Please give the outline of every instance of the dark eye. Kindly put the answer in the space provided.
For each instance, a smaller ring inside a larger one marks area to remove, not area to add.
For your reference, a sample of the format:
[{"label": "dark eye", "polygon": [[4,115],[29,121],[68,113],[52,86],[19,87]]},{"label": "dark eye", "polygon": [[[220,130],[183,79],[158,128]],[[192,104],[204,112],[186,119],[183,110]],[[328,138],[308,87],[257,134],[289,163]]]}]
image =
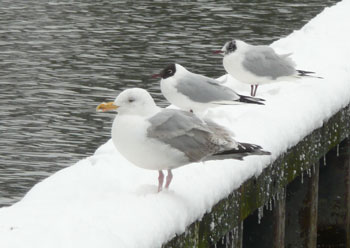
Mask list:
[{"label": "dark eye", "polygon": [[128,99],[129,103],[131,103],[135,101],[135,99],[131,98]]},{"label": "dark eye", "polygon": [[169,74],[173,73],[172,69],[168,69],[167,72],[167,74]]},{"label": "dark eye", "polygon": [[235,41],[233,41],[229,43],[228,49],[229,51],[233,51],[236,50],[236,45]]}]

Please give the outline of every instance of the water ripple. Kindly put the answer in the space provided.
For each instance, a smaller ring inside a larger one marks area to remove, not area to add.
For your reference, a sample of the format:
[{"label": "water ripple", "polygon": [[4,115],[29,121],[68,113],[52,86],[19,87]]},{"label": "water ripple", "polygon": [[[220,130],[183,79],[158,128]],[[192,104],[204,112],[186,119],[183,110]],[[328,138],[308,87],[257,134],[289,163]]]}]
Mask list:
[{"label": "water ripple", "polygon": [[309,19],[336,1],[299,1],[295,3],[288,1],[208,1],[101,1],[88,3],[81,1],[44,1],[2,0],[0,12],[0,162],[0,205],[8,205],[20,199],[26,191],[36,183],[56,171],[72,164],[82,158],[91,155],[96,148],[109,139],[113,114],[95,114],[95,107],[99,102],[112,100],[123,89],[131,87],[142,87],[149,90],[159,105],[164,106],[168,104],[159,91],[159,81],[151,79],[151,75],[157,72],[170,62],[182,63],[192,71],[214,77],[224,74],[220,57],[213,56],[212,51],[218,49],[228,40],[234,38],[243,39],[255,44],[268,44],[303,26]]}]

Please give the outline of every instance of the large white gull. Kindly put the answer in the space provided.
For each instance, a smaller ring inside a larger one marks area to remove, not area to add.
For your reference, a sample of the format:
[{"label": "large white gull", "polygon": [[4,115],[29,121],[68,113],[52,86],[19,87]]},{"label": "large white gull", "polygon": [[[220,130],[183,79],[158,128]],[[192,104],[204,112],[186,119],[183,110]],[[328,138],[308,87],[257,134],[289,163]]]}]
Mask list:
[{"label": "large white gull", "polygon": [[203,120],[199,118],[191,112],[173,109],[164,109],[157,106],[151,96],[146,90],[138,88],[126,89],[118,95],[114,102],[102,103],[97,107],[97,111],[103,111],[116,110],[118,113],[113,123],[112,130],[112,139],[115,146],[120,153],[128,160],[135,165],[142,168],[159,171],[158,184],[158,191],[161,191],[163,187],[164,175],[162,170],[167,170],[168,174],[166,178],[165,188],[169,187],[173,176],[171,170],[187,164],[200,161],[224,159],[230,158],[242,160],[244,156],[251,155],[269,155],[270,153],[262,150],[260,146],[254,144],[242,143],[236,142],[232,137],[232,133],[223,127],[208,120]]}]

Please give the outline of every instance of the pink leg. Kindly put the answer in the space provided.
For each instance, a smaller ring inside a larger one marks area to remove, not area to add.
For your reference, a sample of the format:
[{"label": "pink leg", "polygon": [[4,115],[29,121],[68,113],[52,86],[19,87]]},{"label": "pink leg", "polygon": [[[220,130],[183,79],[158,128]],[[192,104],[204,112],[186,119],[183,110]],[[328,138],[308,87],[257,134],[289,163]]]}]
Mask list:
[{"label": "pink leg", "polygon": [[258,85],[256,83],[254,92],[253,96],[256,96],[256,92],[257,92]]},{"label": "pink leg", "polygon": [[160,170],[159,170],[158,185],[158,192],[159,192],[161,191],[163,186],[164,176],[163,172]]},{"label": "pink leg", "polygon": [[165,188],[169,188],[169,186],[172,180],[173,176],[171,170],[168,170],[168,174],[166,178],[166,183]]},{"label": "pink leg", "polygon": [[251,85],[251,96],[253,96],[254,91],[253,88],[254,90],[254,85]]}]

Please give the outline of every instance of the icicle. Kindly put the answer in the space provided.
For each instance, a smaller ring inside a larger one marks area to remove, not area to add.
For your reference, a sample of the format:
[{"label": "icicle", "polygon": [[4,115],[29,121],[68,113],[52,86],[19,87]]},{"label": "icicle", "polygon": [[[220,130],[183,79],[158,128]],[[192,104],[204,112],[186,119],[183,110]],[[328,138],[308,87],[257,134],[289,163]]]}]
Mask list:
[{"label": "icicle", "polygon": [[210,229],[212,232],[215,228],[215,223],[213,222],[212,221],[210,225]]},{"label": "icicle", "polygon": [[[237,231],[235,231],[233,232],[231,232],[231,248],[235,248],[234,245],[235,247],[236,233],[234,233]],[[237,235],[238,237],[238,234]]]},{"label": "icicle", "polygon": [[240,235],[243,231],[243,220],[240,225],[241,226],[237,226],[233,229],[234,230],[230,232],[231,236],[231,241],[230,239],[231,246],[229,247],[233,248],[236,248],[235,245],[237,243],[235,242],[240,240]]},{"label": "icicle", "polygon": [[286,195],[285,190],[285,188],[282,188],[281,193],[282,193],[281,198],[282,200],[285,199]]},{"label": "icicle", "polygon": [[303,174],[304,174],[302,170],[301,175],[301,182],[303,185]]},{"label": "icicle", "polygon": [[326,166],[326,155],[324,155],[323,162],[324,162],[324,166]]},{"label": "icicle", "polygon": [[258,224],[262,223],[261,222],[262,217],[263,219],[263,212],[264,206],[262,206],[258,208]]},{"label": "icicle", "polygon": [[339,157],[339,144],[337,144],[337,157]]}]

